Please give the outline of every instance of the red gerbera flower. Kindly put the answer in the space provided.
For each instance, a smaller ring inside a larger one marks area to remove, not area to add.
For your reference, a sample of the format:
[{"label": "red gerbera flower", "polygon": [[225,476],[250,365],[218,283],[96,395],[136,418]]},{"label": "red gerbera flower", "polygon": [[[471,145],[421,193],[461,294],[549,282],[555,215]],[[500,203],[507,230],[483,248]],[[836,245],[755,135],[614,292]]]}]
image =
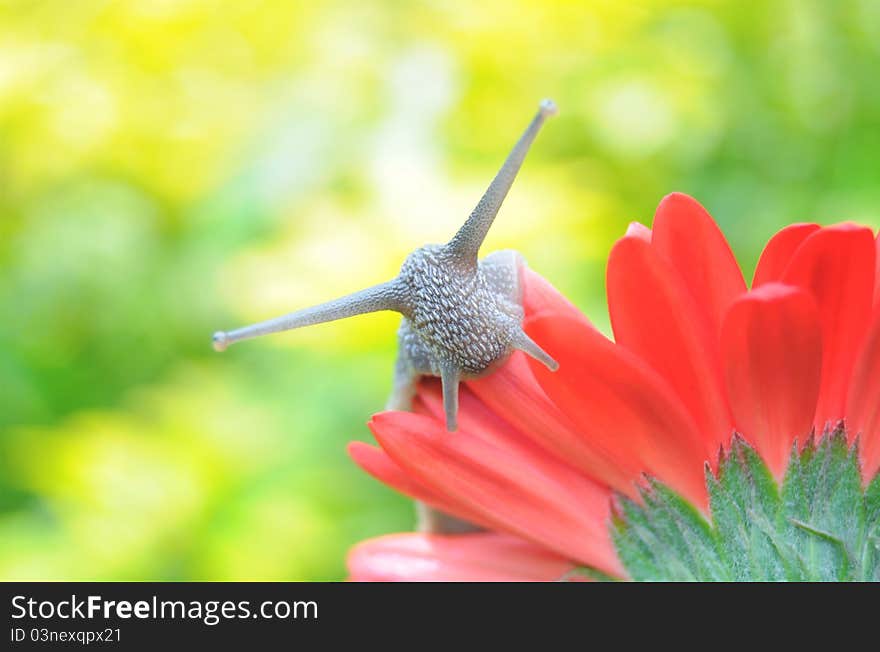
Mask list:
[{"label": "red gerbera flower", "polygon": [[[791,455],[792,447],[845,423],[846,444],[857,446],[863,486],[877,475],[880,461],[880,242],[870,229],[852,224],[824,227],[797,223],[778,232],[763,250],[750,291],[723,235],[703,207],[686,195],[672,194],[659,203],[652,230],[635,223],[611,251],[607,273],[608,299],[614,342],[595,329],[579,311],[536,273],[524,271],[525,330],[561,366],[555,374],[517,352],[497,371],[461,387],[459,433],[447,433],[438,382],[422,381],[413,411],[375,414],[369,425],[381,448],[355,442],[348,448],[355,461],[369,473],[400,492],[496,533],[451,536],[399,535],[359,544],[348,559],[353,579],[553,579],[572,565],[587,566],[614,577],[633,575],[634,556],[622,551],[620,499],[643,511],[646,531],[653,527],[650,510],[661,503],[649,493],[660,487],[698,509],[717,541],[706,548],[724,548],[720,490],[723,456],[735,432],[756,452],[779,483],[794,460],[805,469],[815,454]],[[791,515],[765,533],[779,551],[787,548],[772,538],[792,526],[792,542],[804,533],[839,536]],[[858,486],[861,546],[880,512]],[[794,488],[780,498],[774,485],[767,497],[791,504]],[[676,518],[703,532],[683,506]],[[809,505],[816,482],[797,494]],[[760,473],[744,466],[757,487]],[[733,450],[743,461],[747,457],[734,443]],[[793,544],[791,558],[799,559],[798,544]],[[707,489],[706,464],[712,471]]]}]

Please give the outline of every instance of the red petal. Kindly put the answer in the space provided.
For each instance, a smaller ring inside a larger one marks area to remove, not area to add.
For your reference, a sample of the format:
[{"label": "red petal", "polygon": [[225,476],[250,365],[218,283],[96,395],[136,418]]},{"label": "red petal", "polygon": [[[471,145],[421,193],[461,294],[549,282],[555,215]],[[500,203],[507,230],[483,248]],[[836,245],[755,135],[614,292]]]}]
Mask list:
[{"label": "red petal", "polygon": [[852,437],[859,436],[864,478],[868,481],[873,479],[880,468],[880,305],[875,310],[871,325],[863,346],[859,353],[852,381],[849,388],[846,411],[849,430]]},{"label": "red petal", "polygon": [[[539,448],[501,416],[503,413],[495,412],[479,400],[468,386],[461,386],[459,397],[460,412],[459,426],[495,446],[527,449],[527,453],[538,452]],[[426,379],[419,383],[417,398],[414,404],[414,412],[432,417],[439,425],[445,421],[441,385],[436,379]]]},{"label": "red petal", "polygon": [[702,310],[698,306],[679,275],[653,247],[638,239],[626,237],[616,243],[609,257],[607,280],[609,310],[616,341],[646,361],[668,382],[693,417],[706,443],[705,451],[717,451],[719,444],[728,442],[733,426],[724,394],[718,354],[717,334],[712,331]]},{"label": "red petal", "polygon": [[880,233],[876,239],[875,256],[875,267],[876,269],[875,274],[874,297],[874,306],[877,307],[880,303]]},{"label": "red petal", "polygon": [[821,377],[822,340],[818,314],[812,297],[803,290],[771,282],[735,301],[729,310],[722,330],[721,341],[728,395],[737,428],[757,449],[777,478],[782,478],[794,438],[804,441],[811,431]]},{"label": "red petal", "polygon": [[674,193],[665,197],[660,203],[656,212],[653,225],[653,246],[678,271],[695,300],[697,305],[707,316],[713,333],[719,333],[725,312],[732,301],[746,290],[742,272],[724,236],[711,216],[696,200],[686,194]]},{"label": "red petal", "polygon": [[[548,472],[570,474],[573,469],[583,470],[565,454],[566,449],[560,447],[558,442],[548,442],[547,433],[536,430],[521,430],[516,428],[504,417],[509,417],[511,405],[502,405],[500,411],[483,402],[471,388],[471,383],[460,388],[460,398],[459,427],[471,436],[479,438],[491,445],[507,449],[525,458],[541,460],[548,466]],[[413,405],[413,412],[431,417],[438,427],[445,427],[445,416],[440,382],[435,379],[423,379],[418,385],[418,393]],[[633,465],[628,476],[624,477],[618,463],[609,457],[604,468],[595,467],[600,474],[599,478],[586,474],[593,481],[605,476],[620,478],[621,492],[637,498],[635,480],[641,477],[646,467],[631,460],[625,460]],[[583,449],[586,438],[575,433],[574,427],[568,423],[570,429],[564,435],[579,438],[572,451],[576,455],[583,451],[575,447],[580,444]],[[528,363],[524,356],[519,360],[528,370]],[[485,523],[484,519],[478,516],[476,522]],[[549,403],[550,407],[558,413],[558,408]]]},{"label": "red petal", "polygon": [[[598,438],[577,427],[557,405],[549,399],[535,378],[525,355],[517,352],[498,370],[480,379],[468,381],[467,385],[485,405],[500,414],[521,433],[589,476],[632,497],[636,495],[634,479],[638,478],[643,468],[639,459],[628,455],[613,443],[613,433],[601,433]],[[579,328],[591,328],[576,322]],[[612,439],[610,451],[606,441]]]},{"label": "red petal", "polygon": [[[534,321],[528,331],[531,337],[560,362],[560,369],[552,373],[540,364],[532,364],[533,373],[548,395],[568,417],[585,438],[615,457],[624,470],[636,469],[657,476],[701,507],[707,506],[703,466],[708,456],[704,441],[692,420],[673,393],[657,374],[635,356],[594,330],[564,318],[547,318]],[[640,474],[631,474],[630,483],[640,479]]]},{"label": "red petal", "polygon": [[394,460],[419,482],[448,501],[480,516],[480,522],[489,524],[494,529],[521,536],[571,559],[575,559],[615,575],[624,574],[606,529],[610,513],[610,490],[589,480],[559,460],[522,441],[512,439],[502,446],[491,443],[495,435],[460,428],[458,433],[448,433],[438,420],[426,416],[400,412],[376,414],[370,422],[370,428],[382,446]]},{"label": "red petal", "polygon": [[541,276],[524,266],[521,271],[521,281],[523,289],[523,304],[526,322],[531,318],[550,314],[555,315],[563,315],[589,323],[588,318],[551,284]]},{"label": "red petal", "polygon": [[467,521],[482,524],[479,520],[479,516],[469,512],[459,505],[451,504],[442,497],[425,487],[406,473],[398,464],[391,459],[385,451],[362,442],[355,441],[349,443],[347,450],[352,459],[366,472],[384,484],[401,493],[429,505],[446,513]]},{"label": "red petal", "polygon": [[854,225],[844,224],[821,229],[809,236],[795,253],[783,276],[784,283],[804,287],[814,295],[819,312],[823,335],[823,368],[821,389],[814,422],[818,430],[822,430],[827,422],[843,418],[847,388],[852,372],[856,354],[863,341],[871,314],[875,267],[875,245],[872,230]]},{"label": "red petal", "polygon": [[652,230],[638,222],[633,222],[628,225],[626,232],[626,237],[635,237],[650,243],[652,240]]},{"label": "red petal", "polygon": [[557,580],[574,568],[572,563],[538,546],[511,536],[494,533],[479,533],[451,536],[416,533],[403,533],[384,536],[358,543],[349,553],[347,562],[351,580],[356,581],[543,581]]},{"label": "red petal", "polygon": [[816,231],[820,229],[819,225],[810,223],[796,223],[788,226],[779,231],[769,240],[762,253],[756,268],[751,287],[756,288],[765,283],[780,281],[795,252],[806,239]]},{"label": "red petal", "polygon": [[[524,354],[516,351],[503,365],[490,374],[466,383],[486,406],[500,415],[519,432],[590,476],[628,495],[636,496],[633,480],[643,471],[635,460],[626,460],[605,450],[595,438],[585,437],[547,396],[535,379]],[[525,326],[535,319],[543,317],[566,317],[584,327],[590,327],[587,318],[547,281],[534,272],[524,268],[523,278],[525,317]]]}]

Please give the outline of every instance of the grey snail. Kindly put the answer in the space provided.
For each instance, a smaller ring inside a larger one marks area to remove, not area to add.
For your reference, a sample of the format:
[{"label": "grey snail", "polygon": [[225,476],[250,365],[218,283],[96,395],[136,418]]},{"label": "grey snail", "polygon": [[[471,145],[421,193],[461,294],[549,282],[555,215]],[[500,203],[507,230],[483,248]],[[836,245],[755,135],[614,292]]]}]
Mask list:
[{"label": "grey snail", "polygon": [[447,244],[419,247],[405,259],[397,278],[341,298],[228,332],[220,331],[213,335],[213,347],[219,352],[238,341],[372,312],[391,310],[403,315],[398,334],[399,348],[392,391],[386,409],[411,410],[417,382],[421,376],[440,376],[447,430],[453,432],[457,427],[459,381],[486,374],[509,357],[514,350],[521,350],[555,371],[559,365],[522,330],[523,312],[520,272],[525,262],[517,252],[510,250],[495,251],[478,261],[478,252],[536,136],[546,119],[557,112],[556,104],[545,99],[484,194],[464,224]]}]

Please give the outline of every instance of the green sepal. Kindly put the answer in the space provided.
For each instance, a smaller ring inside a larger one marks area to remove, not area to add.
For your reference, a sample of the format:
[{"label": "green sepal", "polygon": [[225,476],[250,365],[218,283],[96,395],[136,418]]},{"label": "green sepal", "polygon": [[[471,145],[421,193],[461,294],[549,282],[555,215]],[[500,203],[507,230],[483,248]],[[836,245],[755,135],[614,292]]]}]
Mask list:
[{"label": "green sepal", "polygon": [[650,478],[640,493],[642,505],[626,497],[618,497],[618,509],[612,525],[612,537],[622,561],[632,577],[647,581],[663,581],[728,580],[729,576],[719,558],[716,539],[709,524],[695,507],[660,482]]},{"label": "green sepal", "polygon": [[866,516],[865,575],[866,580],[880,582],[880,472],[870,484],[865,494]]},{"label": "green sepal", "polygon": [[590,567],[585,566],[577,567],[566,573],[556,581],[559,582],[574,582],[580,579],[584,580],[600,582],[617,582],[621,579]]},{"label": "green sepal", "polygon": [[782,489],[784,510],[779,528],[798,556],[802,573],[794,579],[812,581],[834,581],[866,579],[862,559],[866,521],[866,508],[858,459],[857,446],[848,446],[843,428],[837,428],[815,445],[810,440],[801,453],[793,451]]},{"label": "green sepal", "polygon": [[769,470],[754,450],[741,437],[735,435],[728,452],[721,451],[717,476],[706,474],[715,533],[723,561],[728,567],[731,579],[737,581],[761,580],[770,581],[786,579],[785,564],[779,549],[780,543],[774,535],[774,526],[780,507],[780,498],[777,486]]},{"label": "green sepal", "polygon": [[619,496],[610,531],[619,556],[631,579],[646,581],[803,581],[880,580],[880,475],[863,491],[857,445],[849,446],[843,427],[826,432],[817,445],[812,439],[801,449],[795,443],[781,489],[756,451],[741,436],[735,435],[728,450],[721,453],[716,474],[706,469],[711,522],[679,495],[655,479],[647,479],[637,501]]}]

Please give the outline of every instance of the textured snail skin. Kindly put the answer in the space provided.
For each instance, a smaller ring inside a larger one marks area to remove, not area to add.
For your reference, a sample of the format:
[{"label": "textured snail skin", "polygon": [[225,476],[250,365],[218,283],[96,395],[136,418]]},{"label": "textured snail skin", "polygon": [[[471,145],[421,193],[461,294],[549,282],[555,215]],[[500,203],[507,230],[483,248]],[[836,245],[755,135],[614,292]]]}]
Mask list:
[{"label": "textured snail skin", "polygon": [[476,265],[465,265],[444,246],[427,246],[412,252],[403,266],[397,281],[406,289],[402,323],[398,333],[399,349],[392,395],[387,405],[388,409],[409,409],[417,378],[424,375],[439,376],[442,381],[447,430],[456,430],[458,385],[459,380],[481,376],[503,361],[516,349],[528,350],[552,367],[556,364],[522,332],[523,311],[519,281],[522,258],[515,251],[499,251],[488,256]]},{"label": "textured snail skin", "polygon": [[520,273],[525,261],[515,251],[497,251],[478,261],[478,252],[521,166],[527,152],[546,119],[556,113],[555,103],[545,100],[466,222],[447,244],[422,246],[407,257],[398,276],[390,281],[332,301],[229,332],[218,332],[213,335],[214,348],[220,352],[236,341],[376,311],[391,310],[404,315],[398,334],[399,348],[392,392],[386,408],[410,410],[418,378],[426,375],[441,377],[447,429],[451,432],[457,429],[458,387],[460,381],[489,373],[515,350],[520,349],[555,370],[557,363],[522,331],[523,314]]}]

